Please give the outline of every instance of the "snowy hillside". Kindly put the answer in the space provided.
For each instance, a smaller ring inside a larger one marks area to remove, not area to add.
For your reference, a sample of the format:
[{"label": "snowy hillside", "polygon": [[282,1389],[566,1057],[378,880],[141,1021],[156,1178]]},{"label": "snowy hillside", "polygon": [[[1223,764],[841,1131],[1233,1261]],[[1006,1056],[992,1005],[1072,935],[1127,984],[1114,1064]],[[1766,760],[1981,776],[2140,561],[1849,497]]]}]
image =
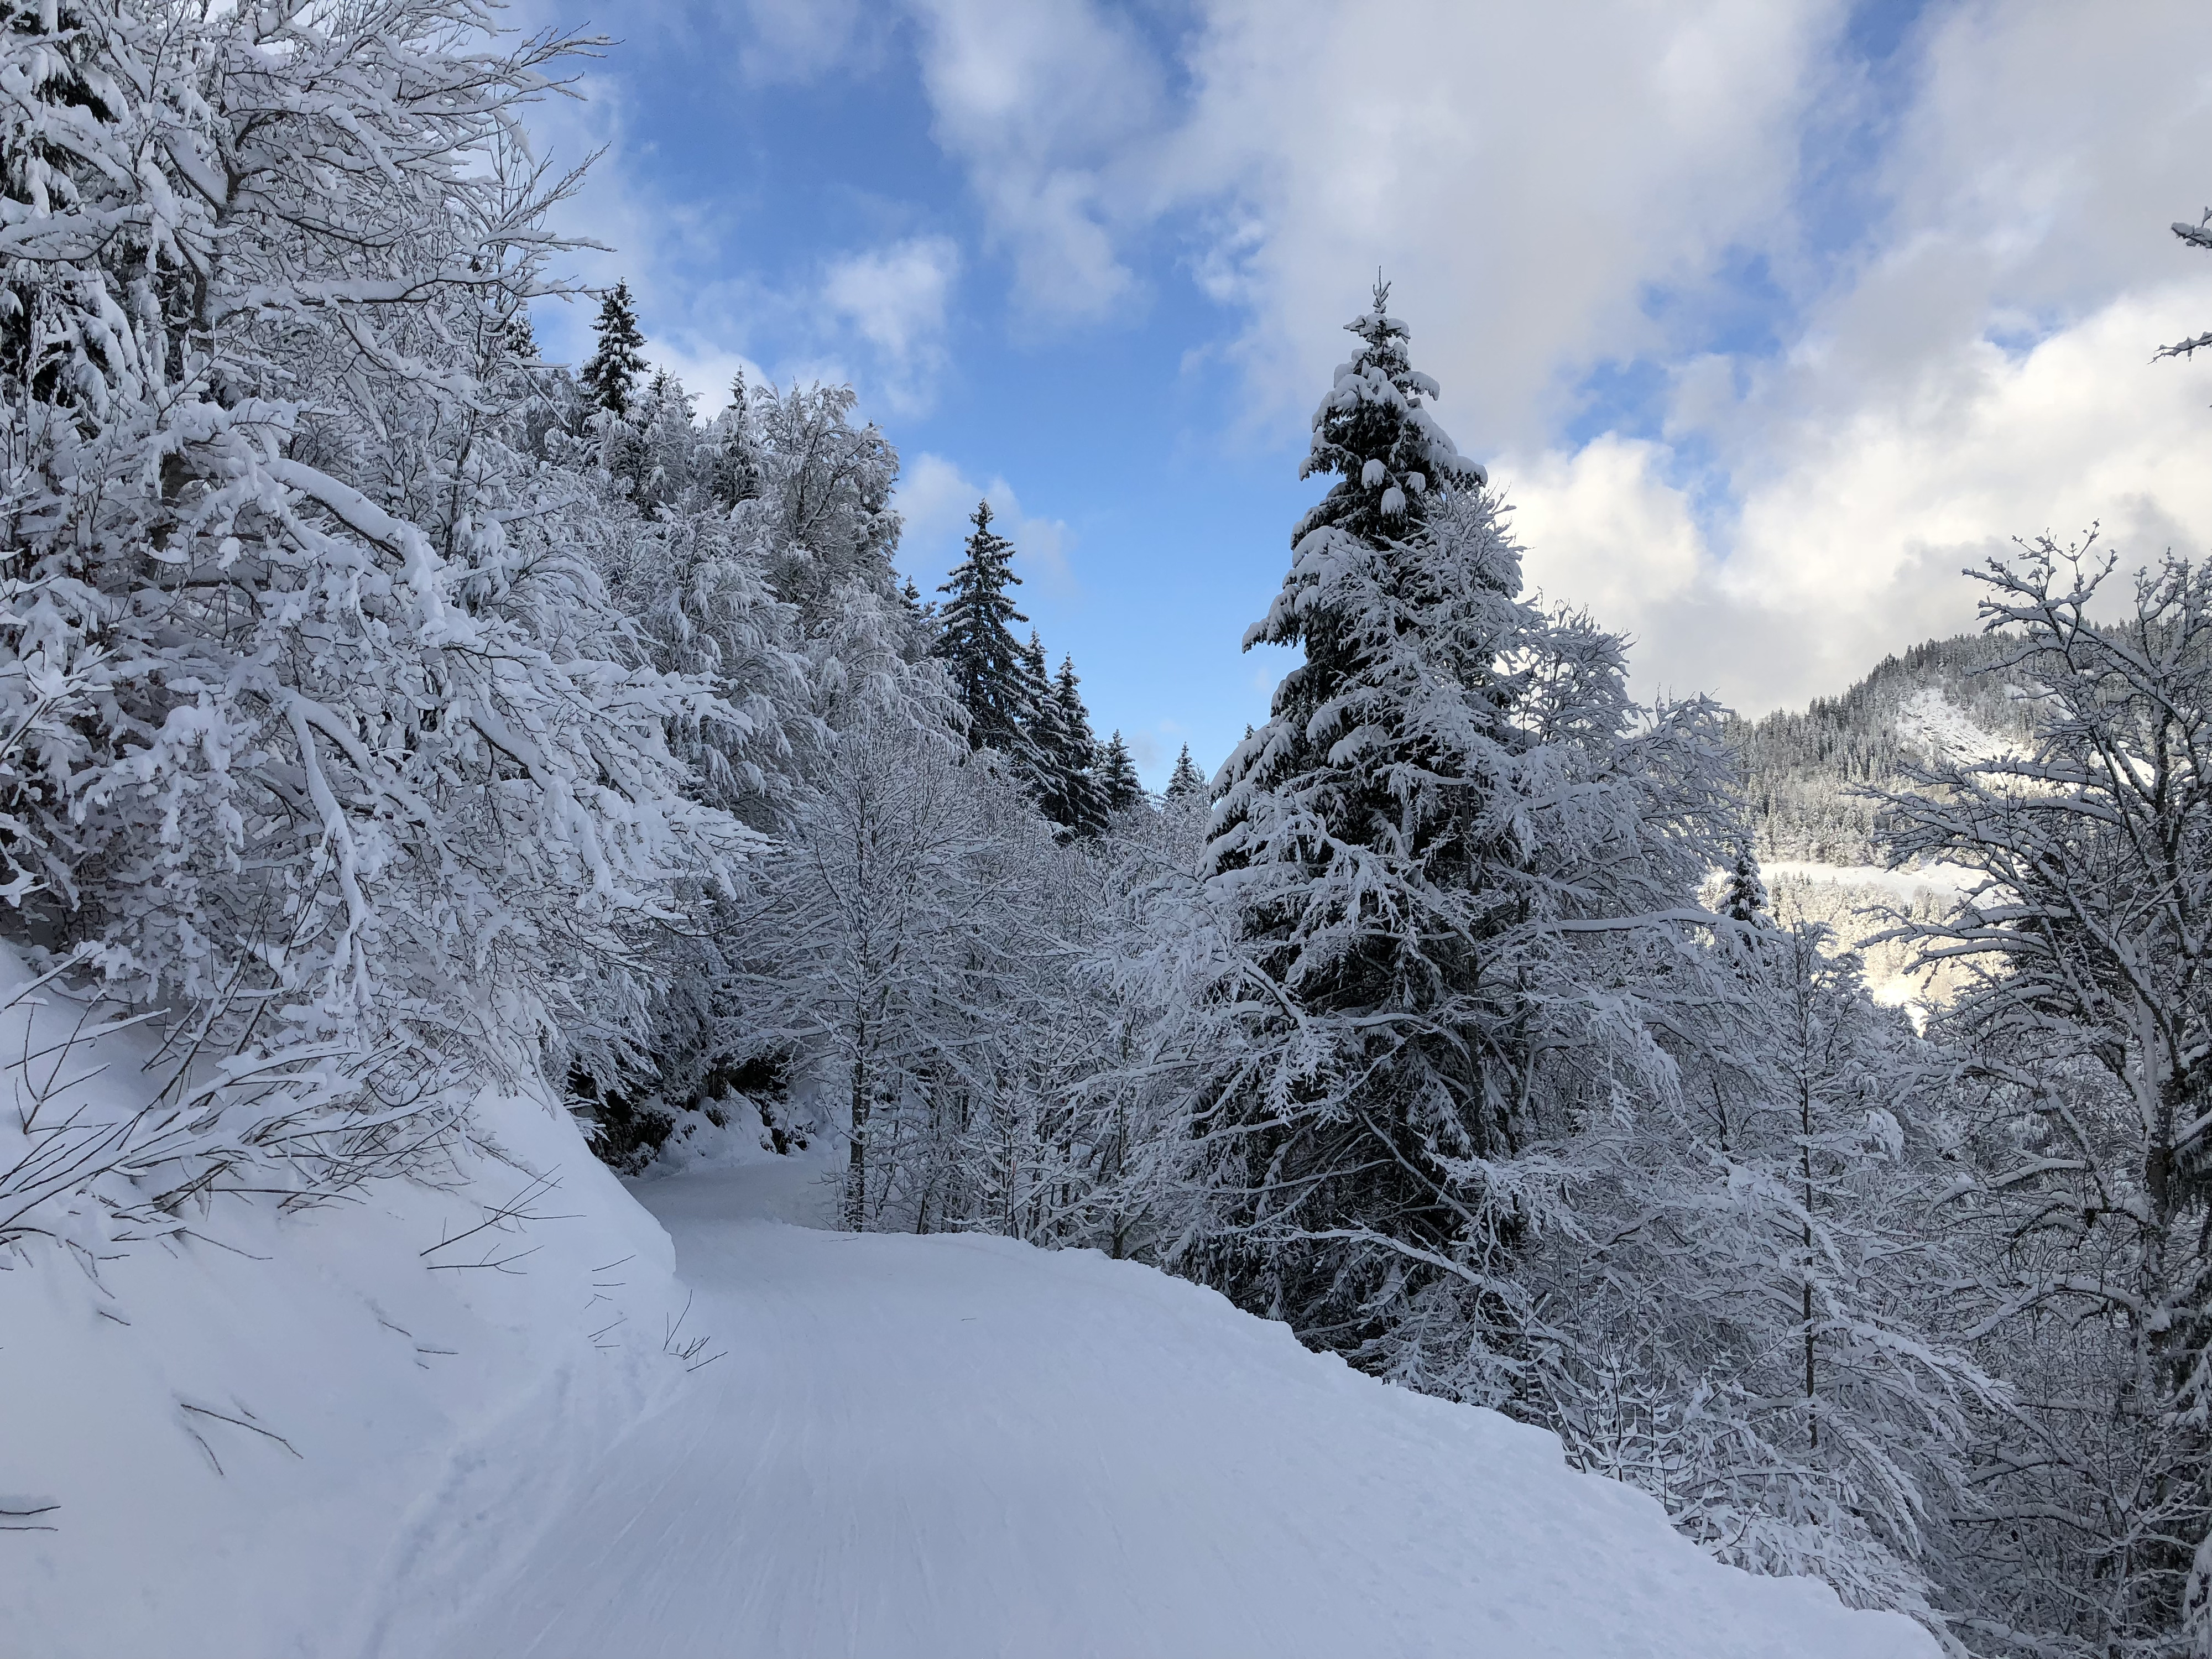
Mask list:
[{"label": "snowy hillside", "polygon": [[1375,1655],[1920,1655],[1934,1646],[1902,1617],[1844,1613],[1826,1587],[1723,1569],[1671,1531],[1656,1502],[1612,1482],[1567,1472],[1550,1434],[1375,1382],[1199,1288],[1138,1265],[980,1236],[850,1236],[758,1218],[806,1212],[817,1164],[784,1161],[641,1182],[636,1190],[672,1233],[698,1324],[728,1355],[620,1442],[585,1453],[550,1479],[530,1424],[514,1424],[515,1452],[487,1468],[527,1477],[514,1492],[489,1481],[424,1535],[441,1592],[398,1597],[375,1650],[385,1654]]},{"label": "snowy hillside", "polygon": [[[447,1188],[394,1181],[302,1212],[239,1197],[184,1212],[175,1231],[127,1246],[71,1246],[32,1233],[0,1249],[0,1655],[31,1656],[341,1654],[361,1650],[365,1618],[422,1570],[410,1539],[502,1425],[526,1422],[555,1465],[608,1439],[684,1373],[662,1338],[680,1302],[666,1237],[585,1146],[570,1120],[537,1100],[488,1093],[477,1103],[472,1146],[449,1167]],[[118,1121],[140,1105],[145,1045],[135,1031],[0,1073],[8,1131],[59,1058],[64,1106],[87,1124]],[[51,994],[33,1025],[21,1002],[0,1017],[0,1050],[20,1056],[53,1045],[71,1011]],[[0,946],[0,993],[29,976],[12,951]],[[21,1155],[0,1130],[0,1171]],[[50,1206],[30,1219],[68,1232]]]},{"label": "snowy hillside", "polygon": [[[1372,1382],[1200,1289],[1134,1264],[975,1236],[851,1236],[765,1218],[821,1219],[822,1164],[798,1158],[664,1178],[636,1188],[669,1236],[586,1152],[569,1122],[528,1100],[487,1098],[480,1121],[500,1144],[455,1191],[385,1182],[364,1201],[288,1216],[234,1200],[164,1241],[72,1266],[54,1247],[26,1240],[0,1273],[0,1464],[16,1530],[4,1539],[5,1655],[483,1655],[1401,1653],[1905,1656],[1933,1650],[1901,1617],[1844,1613],[1826,1587],[1723,1569],[1674,1534],[1651,1498],[1565,1468],[1551,1435]],[[126,1106],[133,1054],[110,1039],[81,1101],[94,1114]],[[528,1221],[487,1213],[490,1195],[527,1195]]]},{"label": "snowy hillside", "polygon": [[1884,661],[1839,697],[1815,700],[1804,712],[1782,711],[1734,726],[1731,737],[1746,768],[1751,810],[1762,857],[1847,866],[1880,863],[1873,803],[1857,798],[1856,790],[1899,787],[1908,765],[1989,758],[2020,749],[2031,726],[2031,715],[2005,672],[1990,671],[2012,647],[2002,636],[1975,635],[1925,642]]},{"label": "snowy hillside", "polygon": [[1893,911],[1920,918],[1947,913],[1972,881],[1971,872],[1947,865],[1895,871],[1887,867],[1876,824],[1878,805],[1858,791],[1904,787],[1907,766],[1976,762],[2022,752],[2031,719],[2010,678],[1990,669],[2009,647],[2002,637],[1969,635],[1924,643],[1883,662],[1839,698],[1815,700],[1802,714],[1786,711],[1734,726],[1732,736],[1743,762],[1760,867],[1780,920],[1823,922],[1845,945],[1866,950],[1868,985],[1879,1001],[1917,1011],[1947,1000],[1963,969],[1911,971],[1912,947],[1902,943],[1868,945],[1865,941],[1895,927]]}]

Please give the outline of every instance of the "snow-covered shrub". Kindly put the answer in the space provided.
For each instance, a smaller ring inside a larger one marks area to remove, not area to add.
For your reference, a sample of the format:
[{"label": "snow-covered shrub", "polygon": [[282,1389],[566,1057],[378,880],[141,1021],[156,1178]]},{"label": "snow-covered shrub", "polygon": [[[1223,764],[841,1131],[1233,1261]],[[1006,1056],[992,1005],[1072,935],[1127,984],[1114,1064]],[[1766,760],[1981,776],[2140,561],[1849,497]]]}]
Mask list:
[{"label": "snow-covered shrub", "polygon": [[592,505],[574,478],[517,452],[529,376],[516,373],[517,311],[547,284],[545,210],[566,186],[528,161],[515,122],[577,44],[562,36],[499,37],[471,0],[202,9],[137,0],[9,7],[0,35],[0,147],[7,166],[0,277],[0,513],[6,520],[1,690],[22,726],[5,775],[10,931],[37,950],[77,955],[109,1000],[153,1010],[209,1066],[254,1067],[301,1047],[341,1057],[349,1087],[325,1103],[366,1124],[438,1091],[457,1070],[526,1075],[583,1032],[635,1036],[647,995],[628,966],[637,922],[662,911],[674,876],[714,880],[732,845],[726,819],[689,800],[665,727],[713,710],[709,690],[636,662],[574,531]]}]

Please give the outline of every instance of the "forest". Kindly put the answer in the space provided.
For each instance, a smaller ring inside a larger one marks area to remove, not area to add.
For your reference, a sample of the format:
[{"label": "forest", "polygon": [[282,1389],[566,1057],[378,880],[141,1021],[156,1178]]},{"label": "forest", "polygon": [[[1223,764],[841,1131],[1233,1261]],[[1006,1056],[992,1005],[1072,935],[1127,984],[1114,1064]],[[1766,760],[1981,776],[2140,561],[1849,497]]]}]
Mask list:
[{"label": "forest", "polygon": [[[2212,1650],[2212,567],[2176,554],[2136,573],[2087,540],[2031,539],[1978,574],[1985,632],[1915,659],[2014,746],[1992,757],[1930,759],[1856,704],[1743,723],[1708,698],[1638,702],[1624,639],[1584,610],[1528,599],[1510,507],[1446,432],[1386,283],[1352,319],[1300,471],[1320,489],[1244,641],[1296,649],[1267,722],[1147,792],[1121,733],[1094,729],[1076,664],[1028,627],[1009,541],[981,503],[951,579],[930,592],[900,574],[899,452],[843,386],[745,384],[710,419],[647,356],[631,295],[571,281],[552,216],[579,181],[535,160],[523,124],[589,41],[489,33],[471,0],[193,9],[146,0],[0,0],[0,927],[48,994],[158,1035],[158,1088],[119,1124],[18,1108],[0,1120],[0,1246],[39,1273],[157,1242],[226,1204],[313,1206],[384,1184],[447,1179],[484,1079],[544,1093],[624,1174],[720,1136],[836,1153],[848,1231],[986,1234],[1142,1262],[1208,1287],[1371,1376],[1552,1431],[1571,1463],[1649,1492],[1687,1537],[1735,1566],[1826,1580],[1850,1606],[1906,1613],[1964,1655],[2151,1655]],[[1892,933],[1961,988],[1920,1024],[1869,994],[1859,958],[1825,927],[1775,920],[1760,854],[1971,872],[1955,909],[1898,913]],[[596,312],[596,350],[570,367],[541,360],[532,312],[564,300]]]}]

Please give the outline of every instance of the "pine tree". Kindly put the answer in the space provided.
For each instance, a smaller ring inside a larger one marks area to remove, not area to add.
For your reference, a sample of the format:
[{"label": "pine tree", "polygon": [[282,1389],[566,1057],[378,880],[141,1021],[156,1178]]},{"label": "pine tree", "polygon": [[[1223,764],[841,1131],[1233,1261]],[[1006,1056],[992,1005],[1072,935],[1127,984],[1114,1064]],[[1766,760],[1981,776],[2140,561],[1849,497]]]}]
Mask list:
[{"label": "pine tree", "polygon": [[1144,788],[1121,733],[1116,729],[1103,749],[1098,769],[1100,783],[1108,812],[1116,815],[1130,811],[1144,800]]},{"label": "pine tree", "polygon": [[[1187,743],[1182,747],[1164,793],[1165,798],[1170,801],[1177,801],[1188,797],[1203,797],[1207,790],[1205,775],[1194,765]],[[1252,735],[1249,727],[1247,736]]]},{"label": "pine tree", "polygon": [[1631,737],[1620,641],[1576,617],[1553,618],[1519,601],[1519,557],[1479,466],[1461,456],[1425,407],[1436,385],[1413,369],[1379,283],[1372,309],[1349,325],[1361,344],[1318,410],[1305,471],[1337,480],[1297,527],[1284,589],[1246,641],[1303,647],[1305,660],[1279,683],[1271,719],[1230,757],[1206,851],[1206,907],[1228,919],[1218,976],[1200,999],[1218,1069],[1194,1097],[1188,1149],[1206,1217],[1191,1230],[1193,1268],[1244,1305],[1286,1319],[1301,1335],[1409,1384],[1506,1404],[1537,1353],[1540,1303],[1518,1269],[1522,1240],[1571,1222],[1567,1187],[1522,1174],[1517,1162],[1545,1138],[1567,1133],[1583,1093],[1667,1086],[1638,1024],[1638,950],[1662,962],[1680,957],[1673,923],[1651,919],[1687,904],[1712,862],[1705,813],[1725,799],[1721,752],[1702,705]]},{"label": "pine tree", "polygon": [[595,327],[597,347],[580,368],[579,379],[596,405],[617,416],[628,415],[639,376],[648,368],[641,351],[645,343],[625,282],[620,283],[605,296]]},{"label": "pine tree", "polygon": [[941,610],[934,653],[946,662],[957,698],[968,714],[970,749],[991,749],[1021,757],[1026,754],[1027,728],[1037,705],[1028,656],[1006,624],[1025,620],[1006,592],[1022,580],[1011,570],[1012,544],[991,530],[992,514],[988,501],[978,501],[963,559],[938,591],[949,595]]},{"label": "pine tree", "polygon": [[534,366],[540,362],[540,352],[535,336],[530,313],[526,306],[517,306],[506,324],[504,343],[507,352],[516,362],[525,366]]},{"label": "pine tree", "polygon": [[1771,919],[1768,912],[1769,896],[1748,840],[1740,843],[1725,879],[1725,885],[1720,908],[1721,913],[1739,922],[1758,925],[1771,925]]},{"label": "pine tree", "polygon": [[1040,805],[1045,815],[1074,838],[1088,838],[1104,832],[1109,810],[1096,775],[1097,750],[1071,657],[1067,657],[1045,696],[1039,700],[1040,718],[1036,729]]},{"label": "pine tree", "polygon": [[1048,792],[1056,756],[1064,742],[1061,712],[1052,696],[1052,687],[1039,635],[1033,628],[1027,642],[1020,648],[1018,659],[1018,739],[1014,751],[1018,763],[1034,798],[1042,801]]}]

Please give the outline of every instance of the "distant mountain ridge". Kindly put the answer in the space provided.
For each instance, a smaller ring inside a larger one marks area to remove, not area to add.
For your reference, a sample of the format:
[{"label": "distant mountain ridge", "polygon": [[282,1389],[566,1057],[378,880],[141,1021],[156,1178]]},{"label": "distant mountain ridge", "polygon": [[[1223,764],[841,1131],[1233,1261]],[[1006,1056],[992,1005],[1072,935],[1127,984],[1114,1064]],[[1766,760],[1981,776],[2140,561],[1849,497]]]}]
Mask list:
[{"label": "distant mountain ridge", "polygon": [[1879,807],[1854,792],[1901,785],[1908,763],[1984,757],[2025,746],[2033,734],[2033,717],[2015,678],[1996,670],[2014,642],[2005,635],[1975,634],[1927,641],[1887,659],[1839,697],[1816,699],[1802,712],[1778,711],[1757,720],[1732,721],[1729,733],[1742,760],[1757,854],[1764,860],[1807,860],[1841,866],[1877,865],[1884,860],[1875,823]]}]

